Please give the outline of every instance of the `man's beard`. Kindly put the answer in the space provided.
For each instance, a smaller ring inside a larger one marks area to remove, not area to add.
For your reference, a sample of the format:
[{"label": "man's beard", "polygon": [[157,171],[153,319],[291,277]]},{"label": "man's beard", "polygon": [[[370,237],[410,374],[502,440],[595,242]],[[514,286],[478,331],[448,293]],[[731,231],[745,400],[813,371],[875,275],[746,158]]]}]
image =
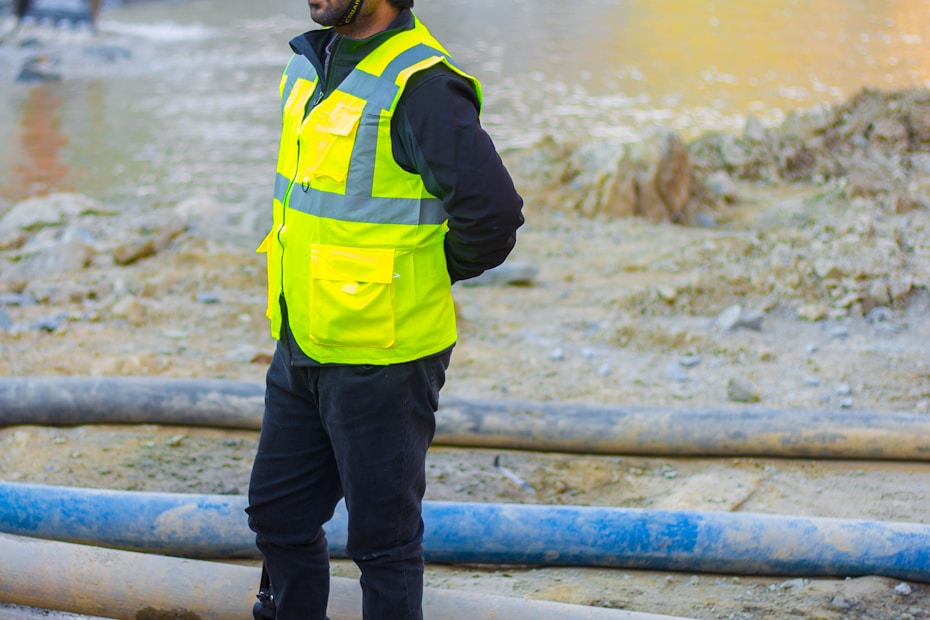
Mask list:
[{"label": "man's beard", "polygon": [[[356,6],[356,0],[334,0],[325,7],[321,9],[316,15],[311,15],[312,19],[321,26],[326,27],[330,27],[342,25],[349,23],[356,17],[361,8],[361,2]],[[349,14],[354,6],[355,10],[350,16]],[[348,22],[344,21],[349,16]]]}]

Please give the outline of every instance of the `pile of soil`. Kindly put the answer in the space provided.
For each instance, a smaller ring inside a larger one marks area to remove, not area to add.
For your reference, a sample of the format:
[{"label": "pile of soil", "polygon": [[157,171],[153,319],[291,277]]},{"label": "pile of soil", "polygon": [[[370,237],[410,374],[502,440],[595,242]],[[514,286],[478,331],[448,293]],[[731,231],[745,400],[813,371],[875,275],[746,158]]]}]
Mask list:
[{"label": "pile of soil", "polygon": [[[712,215],[691,226],[580,214],[555,173],[544,184],[520,177],[528,218],[509,266],[534,276],[455,285],[461,332],[444,393],[480,397],[628,405],[733,406],[930,413],[930,142],[926,92],[884,93],[867,91],[836,107],[792,116],[779,128],[748,126],[744,136],[708,135],[689,145],[694,192],[690,213]],[[223,209],[202,199],[140,215],[83,196],[35,198],[28,211],[53,213],[58,220],[0,229],[0,373],[7,376],[130,375],[225,378],[261,382],[273,348],[265,320],[264,264],[254,249],[265,231],[215,216]],[[798,459],[556,454],[437,446],[430,452],[428,500],[497,501],[771,513],[926,523],[930,508],[930,467],[928,463],[828,461]],[[427,585],[707,619],[812,618],[930,618],[930,587],[877,576],[825,579],[544,567],[430,565]],[[245,493],[256,432],[149,426],[24,427],[0,429],[0,479],[143,491]],[[356,575],[351,563],[338,561],[333,574]],[[529,486],[529,491],[494,465],[496,459]],[[725,173],[726,192],[715,189]]]}]

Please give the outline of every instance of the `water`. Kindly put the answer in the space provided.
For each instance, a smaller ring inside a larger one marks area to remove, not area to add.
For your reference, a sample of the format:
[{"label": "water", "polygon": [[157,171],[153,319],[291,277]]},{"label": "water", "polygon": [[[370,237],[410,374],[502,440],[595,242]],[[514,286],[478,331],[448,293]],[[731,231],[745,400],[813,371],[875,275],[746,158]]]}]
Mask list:
[{"label": "water", "polygon": [[[661,123],[691,138],[711,130],[740,130],[749,114],[776,125],[790,111],[838,101],[867,86],[891,89],[930,85],[930,0],[573,0],[419,0],[416,11],[466,68],[483,80],[486,97],[483,122],[500,148],[525,146],[550,133],[558,139],[608,138],[633,141],[645,125]],[[302,0],[194,0],[180,3],[143,2],[105,9],[97,38],[85,31],[53,31],[39,26],[28,32],[43,44],[37,48],[0,47],[0,205],[52,190],[75,190],[131,209],[170,204],[197,191],[239,208],[266,205],[273,170],[277,136],[277,88],[290,37],[311,26],[308,9]],[[51,50],[50,68],[65,76],[61,82],[37,85],[17,84],[12,79],[24,59]]]}]

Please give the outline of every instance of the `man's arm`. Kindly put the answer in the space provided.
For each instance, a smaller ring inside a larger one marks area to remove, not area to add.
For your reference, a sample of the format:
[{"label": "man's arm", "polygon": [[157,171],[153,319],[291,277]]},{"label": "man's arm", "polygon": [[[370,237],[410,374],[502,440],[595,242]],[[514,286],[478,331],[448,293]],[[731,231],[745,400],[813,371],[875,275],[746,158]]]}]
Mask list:
[{"label": "man's arm", "polygon": [[395,161],[406,170],[420,174],[428,191],[442,200],[448,217],[449,230],[445,242],[448,271],[453,282],[474,277],[502,263],[516,244],[516,231],[523,223],[522,208],[523,202],[490,137],[480,124],[478,116],[478,102],[474,91],[464,79],[445,67],[435,67],[414,76],[406,88],[396,111],[392,128]]}]

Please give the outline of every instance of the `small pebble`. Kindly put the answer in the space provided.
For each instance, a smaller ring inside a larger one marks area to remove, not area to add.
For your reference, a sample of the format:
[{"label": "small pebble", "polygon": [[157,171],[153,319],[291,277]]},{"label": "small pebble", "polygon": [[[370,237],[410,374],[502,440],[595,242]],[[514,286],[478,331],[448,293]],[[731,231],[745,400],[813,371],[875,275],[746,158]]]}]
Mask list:
[{"label": "small pebble", "polygon": [[696,354],[689,354],[679,358],[678,362],[681,366],[686,367],[693,367],[701,363],[702,359],[700,355]]},{"label": "small pebble", "polygon": [[893,590],[897,593],[906,596],[912,594],[912,589],[910,585],[906,583],[902,582],[897,585]]},{"label": "small pebble", "polygon": [[196,299],[197,303],[208,304],[216,304],[220,302],[220,297],[216,293],[208,292],[202,292],[197,294]]},{"label": "small pebble", "polygon": [[691,380],[687,373],[678,362],[673,362],[666,367],[665,372],[665,377],[669,380],[679,382],[687,382]]}]

